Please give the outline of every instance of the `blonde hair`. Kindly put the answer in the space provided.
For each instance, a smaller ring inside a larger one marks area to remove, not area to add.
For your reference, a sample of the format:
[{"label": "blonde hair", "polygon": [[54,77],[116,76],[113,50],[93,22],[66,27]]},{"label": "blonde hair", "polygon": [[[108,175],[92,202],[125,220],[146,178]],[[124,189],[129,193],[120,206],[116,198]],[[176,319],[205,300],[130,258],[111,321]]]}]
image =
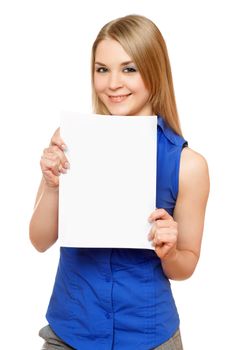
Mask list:
[{"label": "blonde hair", "polygon": [[150,100],[152,107],[152,111],[154,115],[161,115],[169,126],[178,134],[182,135],[176,104],[172,76],[171,69],[166,44],[161,33],[155,24],[146,17],[138,15],[129,15],[114,20],[108,23],[101,29],[94,42],[92,48],[91,66],[92,72],[92,96],[94,113],[101,114],[110,114],[108,110],[99,98],[94,88],[94,80],[95,58],[96,50],[99,43],[103,40],[109,38],[116,40],[123,48],[135,63],[141,75],[145,85],[150,93]]}]

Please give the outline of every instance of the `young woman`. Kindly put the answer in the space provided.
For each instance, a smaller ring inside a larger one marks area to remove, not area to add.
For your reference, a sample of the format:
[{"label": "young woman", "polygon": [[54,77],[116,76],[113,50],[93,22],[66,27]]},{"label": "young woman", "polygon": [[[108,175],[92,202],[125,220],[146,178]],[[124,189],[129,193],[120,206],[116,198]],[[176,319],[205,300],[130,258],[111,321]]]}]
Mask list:
[{"label": "young woman", "polygon": [[[199,258],[204,222],[205,211],[209,192],[209,180],[207,163],[203,156],[189,148],[181,132],[174,95],[171,71],[165,42],[159,30],[152,21],[142,16],[130,15],[112,21],[104,26],[99,33],[93,45],[92,56],[92,79],[94,112],[100,114],[126,116],[158,115],[157,138],[157,189],[156,208],[152,213],[148,213],[148,219],[151,223],[151,229],[148,235],[154,249],[126,249],[60,248],[60,259],[54,287],[46,315],[49,324],[40,330],[40,336],[45,339],[43,349],[116,350],[183,349],[179,329],[179,317],[171,291],[169,279],[180,280],[189,278],[194,271]],[[58,212],[59,176],[67,171],[69,164],[64,151],[66,146],[57,129],[52,138],[49,147],[44,150],[40,163],[43,174],[30,224],[30,240],[37,250],[43,252],[56,242],[58,235]],[[91,211],[96,208],[90,208],[90,221]]]}]

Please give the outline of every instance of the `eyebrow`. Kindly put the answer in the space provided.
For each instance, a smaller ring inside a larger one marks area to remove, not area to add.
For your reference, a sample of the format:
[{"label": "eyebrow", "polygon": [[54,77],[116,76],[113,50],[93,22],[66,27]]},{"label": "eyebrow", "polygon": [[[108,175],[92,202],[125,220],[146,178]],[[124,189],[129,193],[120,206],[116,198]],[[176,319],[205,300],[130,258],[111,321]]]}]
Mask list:
[{"label": "eyebrow", "polygon": [[[123,62],[119,65],[123,66],[134,63],[133,61],[125,61],[127,62]],[[102,66],[107,66],[103,63],[99,62],[95,62],[95,64]]]}]

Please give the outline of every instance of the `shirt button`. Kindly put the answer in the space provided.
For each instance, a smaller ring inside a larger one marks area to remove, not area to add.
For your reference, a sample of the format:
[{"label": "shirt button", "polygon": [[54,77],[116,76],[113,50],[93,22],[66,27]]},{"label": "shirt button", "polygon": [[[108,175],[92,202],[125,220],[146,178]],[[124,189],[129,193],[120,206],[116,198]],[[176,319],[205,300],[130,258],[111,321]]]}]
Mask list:
[{"label": "shirt button", "polygon": [[105,317],[108,319],[112,318],[111,317],[111,314],[109,313],[105,313]]}]

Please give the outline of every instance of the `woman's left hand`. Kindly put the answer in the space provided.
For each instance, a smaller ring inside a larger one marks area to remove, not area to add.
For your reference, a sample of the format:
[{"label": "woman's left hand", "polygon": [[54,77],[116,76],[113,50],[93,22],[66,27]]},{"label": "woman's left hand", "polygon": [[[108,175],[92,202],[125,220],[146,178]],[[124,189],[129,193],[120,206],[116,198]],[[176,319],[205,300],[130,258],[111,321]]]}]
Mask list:
[{"label": "woman's left hand", "polygon": [[152,212],[148,219],[149,222],[154,223],[148,235],[148,240],[151,241],[157,255],[160,259],[164,259],[168,257],[176,255],[176,251],[178,232],[178,224],[174,221],[172,216],[164,209],[157,209]]}]

